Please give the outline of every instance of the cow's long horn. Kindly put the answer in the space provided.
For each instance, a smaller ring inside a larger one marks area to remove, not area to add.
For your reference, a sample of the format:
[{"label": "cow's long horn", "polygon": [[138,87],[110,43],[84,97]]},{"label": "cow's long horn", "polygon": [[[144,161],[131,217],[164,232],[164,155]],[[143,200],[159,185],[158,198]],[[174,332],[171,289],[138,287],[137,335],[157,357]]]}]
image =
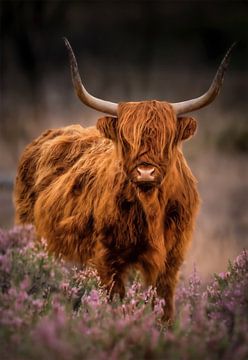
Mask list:
[{"label": "cow's long horn", "polygon": [[117,109],[118,105],[116,103],[105,101],[101,99],[95,97],[88,93],[84,86],[83,86],[80,75],[78,69],[77,61],[71,46],[69,42],[66,38],[63,38],[69,55],[70,64],[72,80],[74,87],[75,91],[79,98],[83,103],[96,110],[109,114],[113,115],[117,115]]},{"label": "cow's long horn", "polygon": [[205,93],[201,96],[200,97],[185,101],[176,103],[171,103],[172,107],[173,105],[174,110],[177,115],[182,114],[184,114],[201,108],[206,106],[212,102],[215,99],[219,92],[223,82],[225,72],[228,66],[229,61],[231,53],[232,50],[236,43],[233,43],[232,45],[227,52],[222,61],[213,80],[211,85],[206,93]]}]

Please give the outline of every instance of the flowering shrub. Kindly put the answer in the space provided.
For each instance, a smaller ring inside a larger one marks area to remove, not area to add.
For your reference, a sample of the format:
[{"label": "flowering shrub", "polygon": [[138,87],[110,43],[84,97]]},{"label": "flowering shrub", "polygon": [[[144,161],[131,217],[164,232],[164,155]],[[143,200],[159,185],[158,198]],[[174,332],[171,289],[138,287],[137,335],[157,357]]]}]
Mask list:
[{"label": "flowering shrub", "polygon": [[177,312],[173,328],[168,328],[160,320],[164,301],[157,298],[154,288],[144,289],[138,275],[130,281],[125,299],[121,302],[117,296],[111,303],[105,291],[101,286],[96,271],[91,268],[80,269],[69,265],[48,255],[43,241],[39,242],[35,239],[33,228],[29,227],[16,227],[9,231],[0,230],[0,343],[1,359],[90,359],[108,360],[151,359],[248,359],[248,253],[244,250],[233,264],[229,264],[228,271],[214,276],[213,281],[207,285],[202,284],[195,269],[189,280],[179,285],[177,292],[176,305]]}]

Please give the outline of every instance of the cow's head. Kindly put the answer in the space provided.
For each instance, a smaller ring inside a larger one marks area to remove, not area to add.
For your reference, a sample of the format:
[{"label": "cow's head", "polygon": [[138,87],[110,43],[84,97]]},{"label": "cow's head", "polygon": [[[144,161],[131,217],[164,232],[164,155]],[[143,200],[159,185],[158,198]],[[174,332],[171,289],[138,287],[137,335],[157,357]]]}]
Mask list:
[{"label": "cow's head", "polygon": [[221,63],[210,87],[207,92],[198,98],[176,103],[171,103],[154,101],[130,102],[118,104],[102,100],[94,97],[87,92],[82,83],[78,70],[76,59],[72,49],[67,39],[64,40],[69,53],[72,77],[75,90],[80,100],[90,107],[114,116],[106,116],[98,120],[97,127],[104,136],[112,140],[117,146],[118,153],[121,158],[124,170],[128,178],[140,188],[144,190],[159,186],[165,177],[172,162],[173,158],[173,153],[181,141],[187,139],[195,133],[196,127],[196,122],[192,117],[182,116],[183,115],[201,108],[211,103],[216,97],[221,87],[232,49],[234,44],[229,49]]},{"label": "cow's head", "polygon": [[124,170],[129,180],[141,189],[145,191],[160,185],[168,172],[169,168],[172,163],[174,151],[179,143],[193,135],[196,129],[196,121],[190,117],[185,117],[177,118],[171,105],[165,102],[151,101],[145,101],[134,103],[121,103],[118,107],[118,117],[113,117],[107,116],[99,119],[97,123],[97,127],[104,136],[112,140],[117,145],[118,154],[122,161]]}]

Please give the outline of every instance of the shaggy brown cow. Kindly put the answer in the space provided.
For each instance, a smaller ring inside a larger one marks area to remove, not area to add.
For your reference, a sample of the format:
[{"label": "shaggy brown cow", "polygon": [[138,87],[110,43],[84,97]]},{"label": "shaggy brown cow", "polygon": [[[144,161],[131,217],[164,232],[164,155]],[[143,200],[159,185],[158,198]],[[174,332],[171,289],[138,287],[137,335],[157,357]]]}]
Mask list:
[{"label": "shaggy brown cow", "polygon": [[140,270],[144,277],[146,284],[156,286],[158,295],[165,299],[164,320],[170,320],[173,315],[173,298],[179,268],[183,261],[191,236],[199,201],[194,178],[181,151],[181,143],[196,132],[196,121],[191,117],[179,117],[180,114],[198,109],[213,101],[219,91],[230,54],[230,49],[224,59],[209,90],[202,96],[196,99],[174,104],[156,101],[130,102],[117,104],[104,101],[93,97],[83,87],[78,71],[75,57],[69,43],[65,40],[69,52],[73,82],[78,95],[83,102],[96,109],[115,116],[107,116],[99,119],[96,127],[83,128],[79,124],[59,129],[46,131],[26,148],[20,160],[15,188],[16,222],[20,224],[33,223],[37,230],[37,234],[47,239],[49,251],[66,259],[84,264],[93,263],[96,267],[103,283],[107,288],[111,296],[117,292],[122,299],[125,293],[124,282],[128,270],[131,266]]}]

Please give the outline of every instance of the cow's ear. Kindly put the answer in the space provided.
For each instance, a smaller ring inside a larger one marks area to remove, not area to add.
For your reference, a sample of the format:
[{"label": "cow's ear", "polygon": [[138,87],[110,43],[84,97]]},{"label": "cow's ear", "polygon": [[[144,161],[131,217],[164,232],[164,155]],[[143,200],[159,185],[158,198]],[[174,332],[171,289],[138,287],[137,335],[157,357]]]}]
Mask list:
[{"label": "cow's ear", "polygon": [[177,141],[180,141],[188,139],[194,135],[196,131],[197,127],[197,122],[194,118],[190,117],[178,117],[177,120]]},{"label": "cow's ear", "polygon": [[117,132],[116,128],[117,122],[117,118],[115,117],[106,116],[99,119],[98,119],[96,127],[98,127],[97,128],[103,136],[114,141],[116,141],[117,137]]}]

